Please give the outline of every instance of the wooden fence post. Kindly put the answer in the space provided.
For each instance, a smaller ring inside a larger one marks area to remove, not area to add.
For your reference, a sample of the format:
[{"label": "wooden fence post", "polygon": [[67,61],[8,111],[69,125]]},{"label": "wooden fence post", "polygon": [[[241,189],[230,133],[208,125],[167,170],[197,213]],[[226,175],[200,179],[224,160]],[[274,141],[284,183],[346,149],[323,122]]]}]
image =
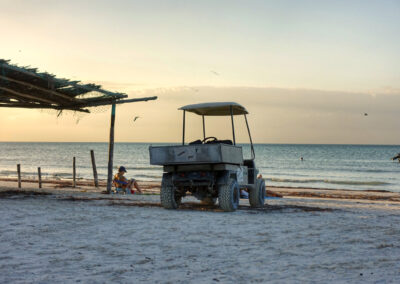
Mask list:
[{"label": "wooden fence post", "polygon": [[18,188],[21,188],[21,168],[20,164],[17,164],[17,168],[18,180]]},{"label": "wooden fence post", "polygon": [[112,105],[111,116],[110,134],[109,147],[108,167],[107,182],[107,193],[111,195],[112,181],[112,174],[113,162],[114,142],[114,132],[115,118],[116,108],[115,101]]},{"label": "wooden fence post", "polygon": [[93,170],[94,182],[95,187],[98,187],[98,177],[96,165],[95,160],[94,152],[93,150],[89,151],[91,152],[91,158],[92,166]]},{"label": "wooden fence post", "polygon": [[76,159],[77,158],[73,157],[73,188],[77,187],[76,186]]},{"label": "wooden fence post", "polygon": [[38,167],[38,182],[39,188],[42,188],[41,171],[41,169],[42,168]]}]

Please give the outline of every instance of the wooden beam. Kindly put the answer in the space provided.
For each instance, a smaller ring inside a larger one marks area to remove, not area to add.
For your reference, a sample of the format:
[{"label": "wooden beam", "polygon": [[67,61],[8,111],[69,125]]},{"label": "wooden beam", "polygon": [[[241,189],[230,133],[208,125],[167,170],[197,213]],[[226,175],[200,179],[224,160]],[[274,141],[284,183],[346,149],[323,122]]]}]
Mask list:
[{"label": "wooden beam", "polygon": [[120,104],[127,103],[144,101],[155,100],[159,97],[156,96],[152,96],[154,97],[148,97],[132,99],[122,100],[117,100],[114,102],[113,103],[111,97],[110,100],[106,100],[99,102],[92,102],[86,104],[84,102],[81,107],[91,107],[107,105],[114,104]]},{"label": "wooden beam", "polygon": [[39,101],[44,102],[50,104],[59,104],[57,103],[59,102],[46,99],[31,95],[14,91],[14,90],[5,87],[1,87],[0,85],[0,90],[3,90],[12,94],[17,97],[28,98],[34,101]]},{"label": "wooden beam", "polygon": [[[26,108],[50,109],[63,110],[71,110],[90,113],[90,111],[83,108],[90,107],[94,107],[113,104],[119,104],[135,102],[154,100],[156,100],[157,96],[149,97],[132,99],[115,101],[114,102],[109,100],[100,102],[93,102],[89,104],[67,105],[69,106],[55,105],[46,105],[31,103],[20,103],[6,102],[4,103],[0,102],[0,107]],[[18,98],[18,96],[14,96]]]},{"label": "wooden beam", "polygon": [[39,109],[45,109],[64,110],[68,110],[82,112],[89,113],[91,112],[87,109],[84,109],[72,107],[67,107],[48,105],[37,104],[29,103],[1,103],[0,101],[0,107],[19,108]]},{"label": "wooden beam", "polygon": [[21,85],[39,90],[50,94],[67,100],[75,102],[80,102],[80,99],[76,99],[72,97],[57,92],[52,90],[43,88],[29,83],[14,79],[10,78],[9,77],[0,75],[0,78],[6,81],[8,80],[8,81],[16,83]]},{"label": "wooden beam", "polygon": [[2,97],[2,95],[0,95],[0,102],[5,102],[6,103],[10,102],[10,98],[8,97]]}]

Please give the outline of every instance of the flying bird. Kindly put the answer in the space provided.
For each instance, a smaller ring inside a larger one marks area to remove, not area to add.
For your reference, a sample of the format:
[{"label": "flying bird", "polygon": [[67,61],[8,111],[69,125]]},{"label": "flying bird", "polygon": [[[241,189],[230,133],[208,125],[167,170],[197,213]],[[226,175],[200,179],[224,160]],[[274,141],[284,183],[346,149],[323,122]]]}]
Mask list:
[{"label": "flying bird", "polygon": [[368,116],[368,113],[364,113],[364,116]]},{"label": "flying bird", "polygon": [[133,120],[134,123],[138,118],[141,118],[139,116],[135,116]]},{"label": "flying bird", "polygon": [[211,72],[215,75],[219,76],[220,74],[217,72],[212,70],[209,72]]}]

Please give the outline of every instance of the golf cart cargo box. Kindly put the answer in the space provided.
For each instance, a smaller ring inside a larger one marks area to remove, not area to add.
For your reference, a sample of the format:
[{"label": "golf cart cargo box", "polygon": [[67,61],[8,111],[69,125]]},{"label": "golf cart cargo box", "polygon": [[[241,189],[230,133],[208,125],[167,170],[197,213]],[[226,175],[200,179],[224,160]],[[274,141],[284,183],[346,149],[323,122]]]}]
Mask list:
[{"label": "golf cart cargo box", "polygon": [[177,165],[194,163],[195,164],[216,164],[220,163],[235,164],[239,165],[243,163],[243,156],[241,147],[225,144],[204,144],[202,145],[169,146],[162,146],[150,147],[150,163],[153,165]]}]

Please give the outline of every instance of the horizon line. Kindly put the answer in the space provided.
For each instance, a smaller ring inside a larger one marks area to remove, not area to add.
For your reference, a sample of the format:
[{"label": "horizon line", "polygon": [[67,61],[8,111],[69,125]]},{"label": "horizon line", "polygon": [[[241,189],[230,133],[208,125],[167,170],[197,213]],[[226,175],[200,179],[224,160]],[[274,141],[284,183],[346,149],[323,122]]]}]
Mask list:
[{"label": "horizon line", "polygon": [[[362,144],[358,143],[295,143],[279,142],[275,143],[267,142],[261,142],[259,143],[253,143],[253,145],[339,145],[337,146],[343,145],[366,146],[400,146],[400,144],[386,144],[366,143]],[[98,141],[94,142],[88,141],[0,141],[0,143],[96,143],[100,144],[109,143],[108,141]],[[169,144],[167,143],[176,144],[181,144],[181,142],[173,142],[169,141],[163,142],[136,142],[120,141],[118,142],[114,142],[114,144],[126,144],[130,143],[131,144]],[[240,142],[239,145],[250,145],[249,141],[244,143]],[[189,145],[186,142],[185,145]]]}]

